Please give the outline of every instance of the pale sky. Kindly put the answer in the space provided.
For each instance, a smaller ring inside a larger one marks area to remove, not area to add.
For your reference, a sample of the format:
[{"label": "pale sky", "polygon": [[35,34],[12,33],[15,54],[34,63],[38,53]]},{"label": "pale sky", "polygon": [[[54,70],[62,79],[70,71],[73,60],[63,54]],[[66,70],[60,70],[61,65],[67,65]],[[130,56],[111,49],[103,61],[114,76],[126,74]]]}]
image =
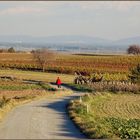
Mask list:
[{"label": "pale sky", "polygon": [[4,2],[5,1],[0,1],[0,35],[20,35],[41,36],[45,36],[68,35],[84,35],[103,38],[107,39],[111,39],[115,40],[123,38],[140,36],[140,2],[138,1],[79,1],[26,1],[11,1],[13,2],[8,1]]}]

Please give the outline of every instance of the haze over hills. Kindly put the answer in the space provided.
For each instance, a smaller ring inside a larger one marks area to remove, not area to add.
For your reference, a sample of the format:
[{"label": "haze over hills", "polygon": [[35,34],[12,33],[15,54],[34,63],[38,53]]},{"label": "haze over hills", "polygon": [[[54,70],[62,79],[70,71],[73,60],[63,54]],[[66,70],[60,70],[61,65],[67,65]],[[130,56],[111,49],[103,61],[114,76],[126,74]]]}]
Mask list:
[{"label": "haze over hills", "polygon": [[140,36],[127,38],[122,39],[114,41],[101,38],[97,37],[86,36],[78,35],[64,35],[56,36],[40,37],[35,37],[24,35],[25,36],[21,35],[15,35],[11,36],[10,35],[6,36],[0,36],[0,42],[5,42],[10,43],[14,42],[15,44],[15,42],[34,43],[34,42],[37,43],[66,43],[70,44],[75,43],[86,44],[90,44],[107,45],[118,44],[122,45],[121,44],[125,45],[136,44],[140,44]]},{"label": "haze over hills", "polygon": [[140,36],[136,36],[138,37],[132,37],[118,40],[113,42],[114,43],[122,45],[127,45],[136,44],[140,44]]},{"label": "haze over hills", "polygon": [[10,47],[8,46],[12,45],[12,47],[16,47],[18,49],[31,49],[45,47],[52,48],[50,49],[61,51],[68,51],[73,52],[71,51],[77,52],[75,51],[81,52],[79,51],[94,52],[98,53],[103,52],[125,52],[129,45],[134,44],[140,44],[140,36],[136,37],[122,39],[114,41],[100,38],[96,37],[87,36],[79,35],[64,35],[56,36],[42,37],[38,37],[15,35],[17,36],[0,36],[0,46],[1,48],[5,46],[6,47]]},{"label": "haze over hills", "polygon": [[110,40],[103,39],[101,38],[86,36],[70,35],[72,36],[63,35],[59,35],[61,36],[56,36],[40,37],[24,36],[0,36],[0,42],[10,42],[8,43],[15,42],[24,42],[28,43],[26,42],[30,43],[28,42],[32,43],[30,42],[35,43],[33,42],[38,43],[78,43],[93,44],[93,43],[98,44],[105,43],[105,44],[110,42]]}]

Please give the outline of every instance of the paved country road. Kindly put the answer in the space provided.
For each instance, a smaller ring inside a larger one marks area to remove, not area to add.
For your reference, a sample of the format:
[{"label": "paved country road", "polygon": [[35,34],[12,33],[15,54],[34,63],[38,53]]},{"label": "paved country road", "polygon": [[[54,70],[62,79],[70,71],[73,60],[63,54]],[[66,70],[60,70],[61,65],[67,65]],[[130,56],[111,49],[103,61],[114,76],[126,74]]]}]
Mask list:
[{"label": "paved country road", "polygon": [[65,96],[67,97],[55,98],[45,99],[38,101],[33,101],[32,103],[24,104],[26,105],[21,105],[17,107],[11,111],[0,125],[0,139],[86,139],[84,135],[78,130],[73,123],[69,118],[67,115],[66,110],[66,105],[70,99],[76,96],[79,96],[75,93],[72,94],[74,95]]}]

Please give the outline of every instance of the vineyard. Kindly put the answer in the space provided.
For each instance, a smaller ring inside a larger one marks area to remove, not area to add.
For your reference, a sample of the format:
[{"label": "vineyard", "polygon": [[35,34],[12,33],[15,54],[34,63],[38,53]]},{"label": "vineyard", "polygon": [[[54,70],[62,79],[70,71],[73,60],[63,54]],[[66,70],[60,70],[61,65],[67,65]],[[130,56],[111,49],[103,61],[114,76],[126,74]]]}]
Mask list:
[{"label": "vineyard", "polygon": [[[97,55],[93,56],[83,55],[70,55],[60,54],[56,54],[56,59],[47,63],[45,67],[45,71],[50,72],[61,73],[70,74],[74,74],[75,71],[84,71],[91,74],[104,74],[104,78],[107,80],[127,80],[127,76],[129,72],[129,68],[130,69],[137,65],[140,61],[140,56],[120,55],[116,56],[110,55]],[[1,53],[0,56],[0,68],[3,69],[8,68],[17,69],[28,70],[41,71],[41,67],[40,65],[35,58],[34,58],[32,53]]]},{"label": "vineyard", "polygon": [[135,94],[118,94],[100,93],[95,94],[97,95],[89,94],[81,97],[80,100],[75,100],[70,102],[68,109],[69,109],[69,113],[71,117],[75,122],[82,130],[85,134],[86,134],[91,138],[124,138],[131,139],[140,138],[140,96]]},{"label": "vineyard", "polygon": [[[130,73],[130,69],[134,68],[140,61],[140,56],[138,55],[76,55],[56,54],[56,59],[52,61],[48,62],[45,68],[46,71],[49,72],[60,73],[58,74],[37,72],[37,71],[41,71],[41,68],[37,61],[34,57],[32,53],[0,53],[0,69],[1,67],[0,75],[12,75],[16,77],[24,78],[34,80],[38,79],[39,80],[54,82],[57,76],[59,75],[64,83],[70,83],[77,82],[75,76],[75,82],[74,80],[73,82],[74,78],[75,71],[84,72],[88,75],[91,76],[81,80],[84,80],[84,84],[87,84],[86,89],[89,89],[89,91],[109,91],[114,92],[123,91],[128,92],[139,93],[140,89],[139,85],[132,83],[128,77],[129,73]],[[5,85],[1,84],[2,86],[0,87],[3,91],[6,87],[7,88],[8,83]],[[18,85],[18,83],[15,83],[15,85],[11,85],[11,90],[18,87],[16,84]],[[23,71],[19,71],[13,69],[31,70],[33,70],[29,72]],[[28,86],[24,86],[24,84],[22,84],[21,89],[25,89],[29,87]],[[38,85],[32,86],[38,88]],[[8,70],[9,68],[10,68],[14,70]],[[96,82],[94,81],[99,81],[100,82]]]}]

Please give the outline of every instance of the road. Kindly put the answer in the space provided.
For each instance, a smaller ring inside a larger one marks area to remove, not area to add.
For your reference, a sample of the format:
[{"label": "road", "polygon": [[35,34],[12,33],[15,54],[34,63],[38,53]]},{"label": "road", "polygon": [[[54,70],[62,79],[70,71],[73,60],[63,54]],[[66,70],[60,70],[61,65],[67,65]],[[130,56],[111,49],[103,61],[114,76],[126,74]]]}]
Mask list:
[{"label": "road", "polygon": [[0,125],[0,139],[85,139],[85,136],[77,129],[73,123],[69,118],[66,112],[66,105],[71,98],[78,96],[75,92],[71,95],[59,98],[53,98],[45,99],[38,101],[34,101],[30,103],[23,105],[18,106],[9,113],[4,120]]}]

